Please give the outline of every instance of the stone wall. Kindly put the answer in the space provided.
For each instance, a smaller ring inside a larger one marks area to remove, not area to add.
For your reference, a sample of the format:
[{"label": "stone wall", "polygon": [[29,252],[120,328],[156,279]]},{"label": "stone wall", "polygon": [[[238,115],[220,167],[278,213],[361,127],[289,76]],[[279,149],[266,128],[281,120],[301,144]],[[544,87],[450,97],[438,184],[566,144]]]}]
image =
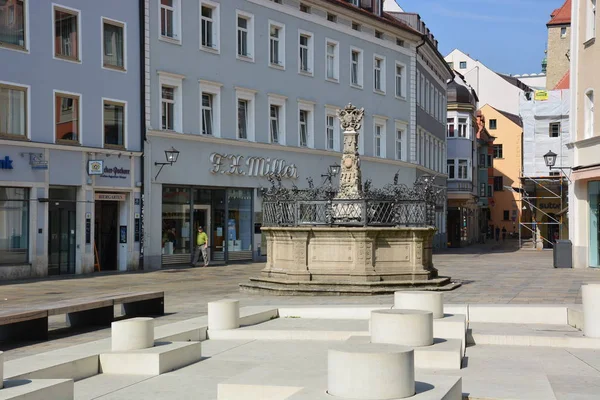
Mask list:
[{"label": "stone wall", "polygon": [[[571,27],[569,26],[553,26],[548,28],[548,40],[546,89],[552,90],[570,68],[570,62],[566,55],[570,48],[570,43]],[[561,37],[561,27],[566,27],[566,37]]]}]

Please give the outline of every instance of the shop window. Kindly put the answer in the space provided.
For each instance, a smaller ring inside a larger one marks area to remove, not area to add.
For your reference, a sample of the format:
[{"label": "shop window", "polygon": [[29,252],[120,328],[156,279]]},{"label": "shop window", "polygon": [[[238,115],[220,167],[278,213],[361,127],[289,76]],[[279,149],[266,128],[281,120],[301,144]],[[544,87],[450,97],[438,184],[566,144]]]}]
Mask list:
[{"label": "shop window", "polygon": [[29,262],[29,189],[25,188],[7,187],[0,187],[0,265],[10,265],[23,264]]},{"label": "shop window", "polygon": [[[252,214],[253,210],[252,205],[253,189],[228,189],[228,218],[226,227],[228,252],[230,253],[229,259],[240,259],[233,253],[248,252],[252,252],[252,237],[253,233],[252,218]],[[246,253],[248,258],[252,259],[252,254]]]},{"label": "shop window", "polygon": [[163,187],[162,208],[162,254],[166,256],[180,254],[189,254],[191,250],[191,224],[190,201],[190,189],[181,187]]},{"label": "shop window", "polygon": [[589,234],[589,267],[600,267],[600,181],[592,181],[588,183],[589,201],[589,219],[590,223]]}]

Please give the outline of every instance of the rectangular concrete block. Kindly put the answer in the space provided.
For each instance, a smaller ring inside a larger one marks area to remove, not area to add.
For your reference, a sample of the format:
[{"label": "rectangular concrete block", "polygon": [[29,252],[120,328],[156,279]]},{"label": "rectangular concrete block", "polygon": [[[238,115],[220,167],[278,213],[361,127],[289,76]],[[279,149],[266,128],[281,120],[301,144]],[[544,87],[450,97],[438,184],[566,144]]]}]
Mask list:
[{"label": "rectangular concrete block", "polygon": [[99,374],[99,359],[98,355],[91,355],[87,356],[77,355],[57,354],[43,353],[39,355],[13,360],[7,363],[5,374],[6,379],[14,379],[18,380],[27,379],[70,379],[77,381]]},{"label": "rectangular concrete block", "polygon": [[74,383],[72,380],[58,379],[46,379],[44,380],[8,380],[4,382],[4,388],[0,390],[0,400],[73,400],[74,396]]},{"label": "rectangular concrete block", "polygon": [[454,315],[446,314],[443,318],[433,320],[433,332],[434,338],[445,339],[456,339],[461,340],[462,346],[462,354],[464,354],[466,347],[467,322],[465,315],[460,314]]},{"label": "rectangular concrete block", "polygon": [[200,342],[176,342],[172,343],[157,344],[154,348],[136,350],[125,352],[116,352],[100,354],[100,373],[111,374],[142,375],[158,375],[175,370],[199,361],[202,359]]},{"label": "rectangular concrete block", "polygon": [[584,324],[583,311],[582,305],[573,305],[569,306],[567,311],[568,325],[583,331]]},{"label": "rectangular concrete block", "polygon": [[469,322],[509,323],[542,324],[567,324],[568,320],[567,315],[567,305],[469,305],[468,318]]},{"label": "rectangular concrete block", "polygon": [[242,326],[246,326],[259,324],[270,320],[279,317],[278,308],[268,307],[245,307],[240,309],[240,313],[239,324]]},{"label": "rectangular concrete block", "polygon": [[279,308],[279,317],[282,318],[297,317],[301,318],[322,319],[370,319],[372,310],[391,309],[393,305],[389,304],[390,305],[372,305],[362,306],[358,305],[352,306],[325,306],[303,307],[283,307]]},{"label": "rectangular concrete block", "polygon": [[285,340],[302,340],[325,341],[341,341],[346,340],[352,336],[370,335],[367,331],[321,331],[299,330],[269,330],[237,329],[235,330],[209,331],[208,335],[211,340],[276,340],[280,341]]},{"label": "rectangular concrete block", "polygon": [[270,386],[259,385],[233,384],[222,383],[218,385],[218,400],[237,400],[241,399],[248,400],[262,400],[266,399],[273,400],[285,400],[302,390],[302,387]]},{"label": "rectangular concrete block", "polygon": [[155,341],[168,342],[204,341],[207,337],[206,333],[207,331],[207,326],[201,327],[191,324],[177,323],[155,327]]},{"label": "rectangular concrete block", "polygon": [[414,348],[415,368],[422,369],[436,369],[459,370],[461,369],[462,361],[462,342],[457,339],[449,339],[445,340],[434,340],[434,344],[431,346],[419,347]]}]

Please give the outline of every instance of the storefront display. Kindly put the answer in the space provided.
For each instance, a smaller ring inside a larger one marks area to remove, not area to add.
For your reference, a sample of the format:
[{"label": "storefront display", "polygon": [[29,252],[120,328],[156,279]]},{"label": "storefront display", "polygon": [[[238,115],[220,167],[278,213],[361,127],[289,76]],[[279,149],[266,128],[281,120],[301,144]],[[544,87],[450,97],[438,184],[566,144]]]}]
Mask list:
[{"label": "storefront display", "polygon": [[29,188],[5,187],[0,187],[0,264],[11,265],[27,263],[29,258]]},{"label": "storefront display", "polygon": [[588,183],[590,212],[589,241],[589,267],[600,267],[600,181],[593,181]]}]

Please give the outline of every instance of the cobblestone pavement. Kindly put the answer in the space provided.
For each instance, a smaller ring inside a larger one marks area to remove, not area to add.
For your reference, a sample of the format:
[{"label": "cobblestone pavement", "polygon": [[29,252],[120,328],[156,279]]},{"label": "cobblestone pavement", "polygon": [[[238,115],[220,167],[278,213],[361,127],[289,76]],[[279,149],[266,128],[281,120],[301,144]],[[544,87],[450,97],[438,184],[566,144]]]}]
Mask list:
[{"label": "cobblestone pavement", "polygon": [[[318,304],[364,304],[393,303],[392,295],[367,297],[359,296],[334,296],[305,297],[252,295],[238,292],[238,283],[247,281],[249,276],[257,276],[264,264],[239,264],[220,267],[167,269],[151,272],[119,273],[97,273],[93,275],[51,278],[40,280],[7,282],[0,284],[0,308],[25,307],[36,304],[45,304],[60,300],[90,296],[118,291],[160,290],[165,292],[165,307],[166,315],[156,320],[157,325],[200,316],[207,313],[207,302],[223,298],[240,298],[241,305]],[[449,303],[538,304],[581,303],[580,285],[584,282],[600,282],[600,270],[584,269],[556,269],[552,267],[552,251],[516,250],[515,242],[499,243],[493,242],[483,245],[477,245],[461,249],[453,249],[434,255],[434,264],[442,276],[450,276],[463,284],[459,289],[445,293],[445,301]],[[109,329],[76,332],[64,329],[64,318],[53,318],[49,321],[52,329],[51,340],[41,343],[0,344],[7,360],[71,345],[108,337],[110,333]]]}]

